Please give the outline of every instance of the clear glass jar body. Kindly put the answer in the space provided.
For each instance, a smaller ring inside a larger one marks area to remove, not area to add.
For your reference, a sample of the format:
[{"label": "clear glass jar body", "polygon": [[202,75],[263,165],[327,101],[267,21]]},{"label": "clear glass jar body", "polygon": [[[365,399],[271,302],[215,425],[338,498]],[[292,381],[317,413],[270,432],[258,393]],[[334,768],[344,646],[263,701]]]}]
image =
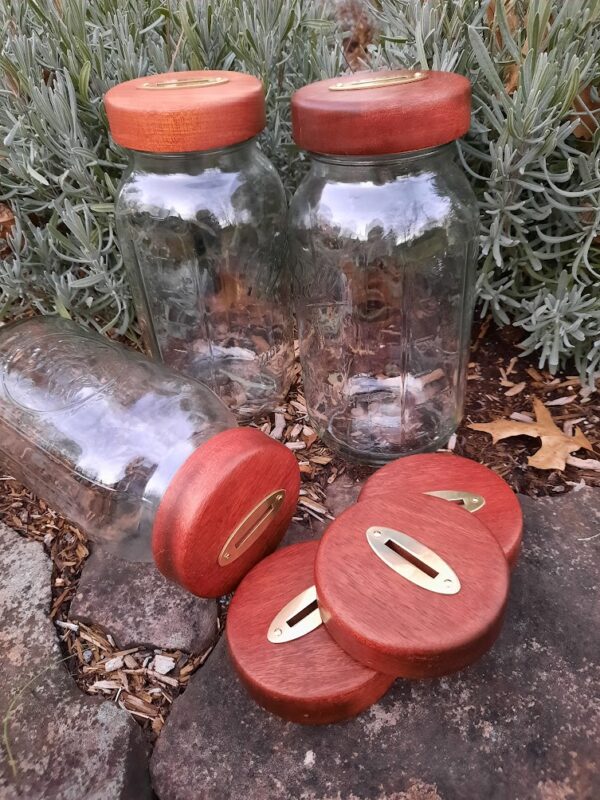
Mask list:
[{"label": "clear glass jar body", "polygon": [[454,145],[403,155],[372,157],[313,156],[310,170],[291,203],[289,232],[295,299],[306,402],[313,425],[333,450],[361,462],[378,465],[401,455],[436,449],[447,441],[462,416],[474,295],[474,271],[477,249],[477,206],[471,186],[453,159]]},{"label": "clear glass jar body", "polygon": [[131,151],[129,168],[122,179],[116,204],[117,226],[120,246],[129,275],[138,316],[147,347],[153,355],[177,371],[208,384],[240,418],[249,418],[278,406],[290,387],[293,361],[293,330],[285,240],[286,200],[281,182],[272,164],[253,141],[215,151],[180,154],[151,154]]},{"label": "clear glass jar body", "polygon": [[0,466],[100,542],[125,559],[151,562],[151,535],[155,512],[174,474],[199,445],[218,432],[235,426],[235,418],[209,389],[72,322],[58,318],[38,317],[0,328]]}]

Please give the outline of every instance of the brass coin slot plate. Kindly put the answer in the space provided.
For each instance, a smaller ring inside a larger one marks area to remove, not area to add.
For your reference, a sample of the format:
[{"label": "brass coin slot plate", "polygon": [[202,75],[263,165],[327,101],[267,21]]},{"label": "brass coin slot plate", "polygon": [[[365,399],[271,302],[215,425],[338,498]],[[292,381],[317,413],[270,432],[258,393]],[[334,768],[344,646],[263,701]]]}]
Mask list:
[{"label": "brass coin slot plate", "polygon": [[374,553],[389,567],[400,576],[422,588],[435,593],[452,596],[460,591],[461,585],[458,577],[452,568],[435,552],[417,540],[400,531],[384,527],[374,526],[367,529],[366,538]]},{"label": "brass coin slot plate", "polygon": [[273,516],[277,513],[284,501],[286,494],[285,489],[280,489],[271,493],[255,506],[245,518],[238,524],[225,543],[218,558],[218,565],[226,566],[234,562],[246,551],[250,548],[266,529]]},{"label": "brass coin slot plate", "polygon": [[424,80],[429,76],[426,71],[405,71],[403,73],[383,78],[364,78],[349,82],[341,82],[333,84],[328,87],[330,91],[352,91],[406,84]]},{"label": "brass coin slot plate", "polygon": [[224,77],[214,77],[210,78],[185,78],[160,81],[146,81],[137,88],[149,90],[164,90],[198,88],[202,88],[219,85],[226,83],[230,80]]},{"label": "brass coin slot plate", "polygon": [[283,607],[274,618],[269,627],[267,634],[268,641],[274,644],[278,644],[295,640],[311,632],[320,626],[323,622],[318,606],[316,587],[313,585],[299,594]]},{"label": "brass coin slot plate", "polygon": [[471,513],[477,512],[484,507],[486,502],[484,497],[467,491],[439,490],[426,492],[425,494],[443,499],[447,501],[457,503]]}]

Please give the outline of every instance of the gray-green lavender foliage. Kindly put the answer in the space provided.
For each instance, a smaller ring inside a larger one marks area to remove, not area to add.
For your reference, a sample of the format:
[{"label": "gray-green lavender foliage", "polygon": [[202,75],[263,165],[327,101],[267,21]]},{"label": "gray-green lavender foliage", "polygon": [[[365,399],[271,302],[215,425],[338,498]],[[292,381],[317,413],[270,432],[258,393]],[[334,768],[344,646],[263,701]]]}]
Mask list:
[{"label": "gray-green lavender foliage", "polygon": [[[125,155],[109,142],[101,96],[114,83],[141,75],[171,69],[229,68],[250,71],[265,80],[269,125],[261,141],[291,192],[302,170],[302,156],[295,151],[290,137],[289,98],[296,86],[346,70],[340,30],[328,0],[55,0],[4,0],[0,13],[0,142],[0,198],[14,213],[16,219],[0,262],[0,316],[26,306],[71,316],[104,329],[133,330],[129,295],[115,238],[112,203]],[[481,208],[481,257],[478,284],[481,313],[491,310],[498,322],[515,324],[526,331],[525,347],[553,369],[571,359],[589,377],[600,368],[600,131],[588,115],[589,139],[579,138],[572,133],[579,121],[570,114],[581,87],[600,85],[600,0],[497,0],[493,16],[486,0],[375,0],[370,12],[380,36],[370,47],[370,63],[458,70],[472,78],[474,90],[473,129],[459,149],[479,196]],[[587,102],[600,105],[596,88],[592,88]],[[518,75],[517,88],[505,87],[514,72]]]}]

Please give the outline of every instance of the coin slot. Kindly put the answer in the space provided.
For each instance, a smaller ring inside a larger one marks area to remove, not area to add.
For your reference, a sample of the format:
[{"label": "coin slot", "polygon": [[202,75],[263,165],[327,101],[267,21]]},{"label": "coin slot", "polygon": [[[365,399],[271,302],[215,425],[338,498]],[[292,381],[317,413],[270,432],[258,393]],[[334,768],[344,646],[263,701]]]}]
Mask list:
[{"label": "coin slot", "polygon": [[443,560],[437,553],[423,543],[401,531],[377,525],[370,527],[365,531],[368,544],[377,557],[400,577],[422,588],[435,593],[449,595],[458,593],[461,588],[460,580],[450,565]]},{"label": "coin slot", "polygon": [[305,635],[310,633],[322,624],[322,619],[317,600],[316,587],[312,585],[291,600],[280,610],[270,624],[267,634],[268,640],[274,644],[286,643],[300,638]]},{"label": "coin slot", "polygon": [[318,609],[318,604],[316,599],[285,622],[290,628],[296,625],[312,613]]},{"label": "coin slot", "polygon": [[385,545],[398,555],[403,558],[417,568],[430,577],[435,579],[440,573],[434,569],[409,551],[404,548],[396,542],[390,539],[385,542]]},{"label": "coin slot", "polygon": [[485,506],[486,502],[484,497],[465,490],[460,491],[454,490],[437,490],[424,493],[426,494],[443,499],[460,507],[471,513],[477,512]]},{"label": "coin slot", "polygon": [[235,549],[242,547],[247,541],[264,522],[272,515],[274,511],[274,507],[270,506],[272,507],[267,508],[262,515],[250,530],[239,540],[234,542]]},{"label": "coin slot", "polygon": [[286,492],[283,488],[272,493],[262,500],[239,524],[228,538],[218,558],[218,565],[226,566],[232,563],[238,558],[267,530],[271,520],[281,507],[285,499]]}]

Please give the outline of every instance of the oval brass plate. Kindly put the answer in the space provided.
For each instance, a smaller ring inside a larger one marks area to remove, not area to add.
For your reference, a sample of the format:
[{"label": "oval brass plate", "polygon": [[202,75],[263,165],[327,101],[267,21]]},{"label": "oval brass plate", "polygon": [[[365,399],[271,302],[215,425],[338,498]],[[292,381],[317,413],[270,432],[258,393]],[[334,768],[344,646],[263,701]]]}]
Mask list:
[{"label": "oval brass plate", "polygon": [[142,84],[139,88],[151,90],[164,90],[186,88],[200,88],[218,85],[226,83],[230,79],[223,77],[215,77],[213,78],[198,78],[176,79],[164,81],[158,81],[154,82],[148,81]]},{"label": "oval brass plate", "polygon": [[234,562],[259,538],[266,529],[268,524],[284,502],[286,492],[283,488],[271,493],[255,506],[249,514],[241,521],[228,538],[219,555],[217,563],[221,566],[226,566]]},{"label": "oval brass plate", "polygon": [[454,571],[440,556],[420,542],[404,533],[390,528],[374,526],[366,530],[367,541],[377,556],[389,567],[399,575],[416,585],[431,592],[447,595],[459,593],[461,586],[458,577]]},{"label": "oval brass plate", "polygon": [[425,494],[443,499],[450,502],[454,502],[462,506],[471,513],[477,512],[484,506],[486,501],[484,497],[467,491],[439,490],[426,492]]},{"label": "oval brass plate", "polygon": [[268,640],[275,644],[292,641],[305,635],[319,627],[322,623],[322,619],[317,602],[316,587],[313,585],[299,594],[283,607],[270,624],[267,635]]},{"label": "oval brass plate", "polygon": [[355,81],[335,83],[329,86],[329,91],[350,91],[377,88],[388,86],[407,84],[426,79],[428,75],[425,71],[407,71],[404,73],[384,78],[369,78],[359,79]]}]

